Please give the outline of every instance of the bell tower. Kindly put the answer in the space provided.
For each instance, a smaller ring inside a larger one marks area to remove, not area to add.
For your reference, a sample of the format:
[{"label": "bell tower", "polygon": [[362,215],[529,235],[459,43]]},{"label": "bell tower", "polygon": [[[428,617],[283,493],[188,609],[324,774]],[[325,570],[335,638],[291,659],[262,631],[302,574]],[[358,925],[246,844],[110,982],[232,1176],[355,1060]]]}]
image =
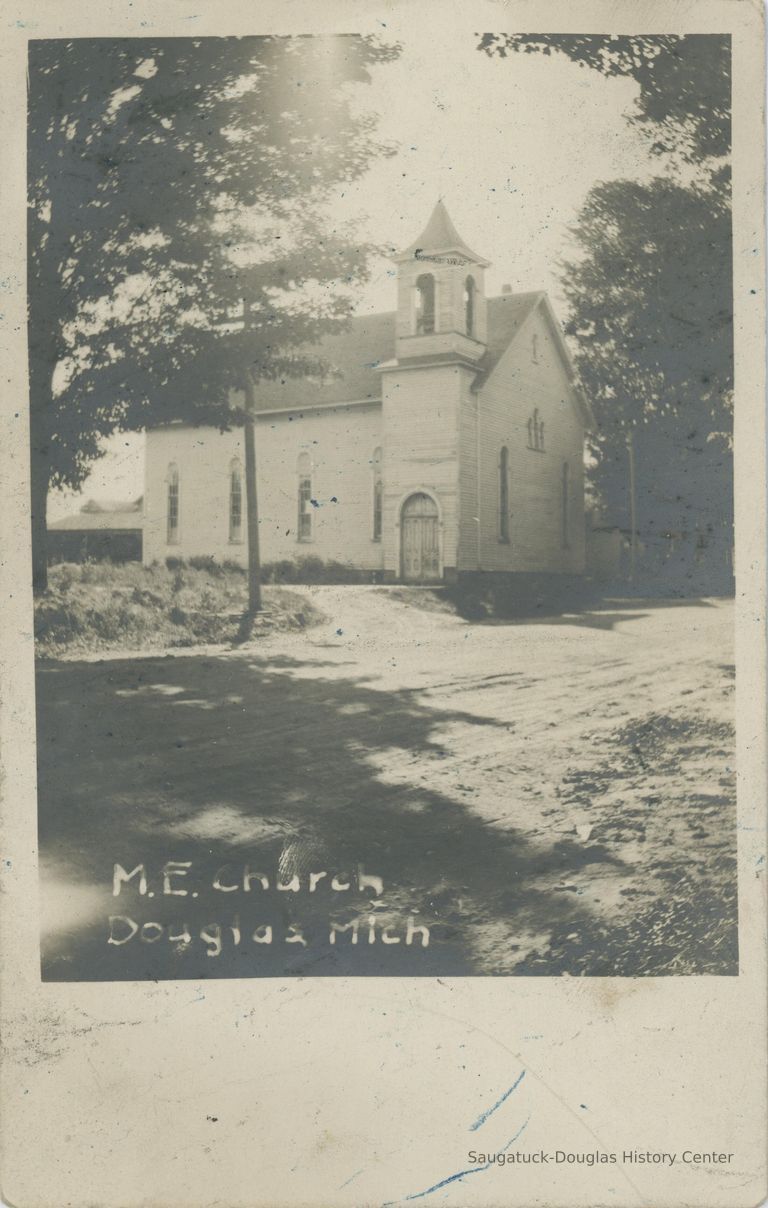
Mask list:
[{"label": "bell tower", "polygon": [[[377,367],[382,376],[382,443],[385,461],[382,524],[384,578],[414,581],[455,580],[462,552],[459,547],[460,517],[473,493],[467,487],[477,449],[477,395],[472,388],[488,344],[484,275],[488,262],[471,250],[458,234],[442,201],[438,201],[421,236],[396,257],[398,300],[395,329],[395,356]],[[469,468],[462,478],[462,465]]]},{"label": "bell tower", "polygon": [[396,333],[396,359],[400,362],[416,358],[449,355],[475,362],[486,352],[487,325],[484,272],[490,263],[470,249],[457,232],[443,202],[439,199],[423,232],[409,247],[394,257],[398,270],[398,299]]}]

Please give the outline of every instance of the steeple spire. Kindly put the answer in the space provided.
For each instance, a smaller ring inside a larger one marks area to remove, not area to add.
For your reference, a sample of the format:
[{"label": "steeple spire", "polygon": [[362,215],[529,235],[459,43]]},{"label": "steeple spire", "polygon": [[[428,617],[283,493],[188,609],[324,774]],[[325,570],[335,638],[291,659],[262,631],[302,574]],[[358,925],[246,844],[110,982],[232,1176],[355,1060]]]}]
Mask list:
[{"label": "steeple spire", "polygon": [[435,255],[452,253],[483,267],[487,267],[489,262],[471,250],[458,233],[451,219],[443,200],[439,198],[425,228],[419,237],[407,248],[394,258],[397,262]]}]

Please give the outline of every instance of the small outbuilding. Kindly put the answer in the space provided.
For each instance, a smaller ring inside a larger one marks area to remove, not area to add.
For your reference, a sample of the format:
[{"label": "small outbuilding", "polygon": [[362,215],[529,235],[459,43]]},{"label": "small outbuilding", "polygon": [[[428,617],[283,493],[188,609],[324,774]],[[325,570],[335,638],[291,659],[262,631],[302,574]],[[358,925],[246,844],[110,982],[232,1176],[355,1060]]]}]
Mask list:
[{"label": "small outbuilding", "polygon": [[88,560],[110,560],[114,562],[142,561],[143,496],[133,501],[105,501],[89,500],[77,513],[52,522],[48,526],[48,558],[50,563],[81,562]]}]

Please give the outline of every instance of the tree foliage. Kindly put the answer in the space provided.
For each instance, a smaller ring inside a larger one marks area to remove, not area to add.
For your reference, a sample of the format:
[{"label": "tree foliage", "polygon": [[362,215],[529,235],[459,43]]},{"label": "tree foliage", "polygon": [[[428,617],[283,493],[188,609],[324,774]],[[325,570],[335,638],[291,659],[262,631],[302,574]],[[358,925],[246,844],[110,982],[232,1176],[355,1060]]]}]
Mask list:
[{"label": "tree foliage", "polygon": [[637,474],[637,525],[645,542],[666,558],[670,535],[697,535],[687,544],[688,556],[699,558],[704,544],[711,550],[710,570],[725,568],[732,523],[732,244],[730,202],[730,38],[722,36],[487,35],[482,39],[479,48],[492,55],[519,53],[563,54],[584,68],[634,78],[639,88],[629,120],[644,131],[664,173],[646,183],[624,180],[597,183],[588,196],[572,232],[577,252],[563,262],[563,286],[569,305],[568,334],[577,342],[576,361],[597,418],[590,478],[611,522],[629,525],[627,439],[632,436]]},{"label": "tree foliage", "polygon": [[686,188],[669,179],[657,178],[649,185],[617,180],[592,189],[573,233],[583,254],[564,265],[564,289],[572,314],[566,330],[577,342],[579,371],[598,420],[592,443],[597,459],[594,475],[608,513],[618,524],[628,525],[626,436],[631,432],[635,442],[638,476],[638,526],[648,539],[658,534],[703,531],[730,522],[732,397],[732,349],[730,215],[725,206],[715,207],[710,191]]},{"label": "tree foliage", "polygon": [[653,153],[678,153],[688,164],[714,159],[718,170],[725,170],[731,144],[731,104],[730,35],[647,35],[485,34],[478,47],[490,55],[505,57],[512,53],[563,54],[583,68],[590,68],[607,77],[625,76],[633,78],[640,88],[630,120],[640,125],[650,137]]},{"label": "tree foliage", "polygon": [[[49,485],[79,486],[107,435],[176,419],[225,425],[233,421],[229,391],[240,385],[244,355],[255,378],[302,373],[317,365],[295,352],[347,318],[351,291],[365,277],[370,247],[328,221],[327,200],[333,188],[362,174],[374,156],[390,150],[375,137],[375,117],[359,110],[352,85],[368,82],[371,68],[396,56],[397,50],[363,37],[259,38],[56,40],[31,42],[29,66],[29,342],[34,519],[42,541],[45,493]],[[245,299],[250,317],[247,349],[221,333],[234,305]]]}]

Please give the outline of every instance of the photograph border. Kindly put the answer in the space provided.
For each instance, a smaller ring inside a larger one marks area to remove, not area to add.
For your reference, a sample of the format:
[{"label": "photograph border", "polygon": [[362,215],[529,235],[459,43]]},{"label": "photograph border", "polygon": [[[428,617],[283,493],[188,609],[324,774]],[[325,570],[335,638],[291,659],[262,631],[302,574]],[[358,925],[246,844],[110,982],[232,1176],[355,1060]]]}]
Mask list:
[{"label": "photograph border", "polygon": [[[107,3],[5,2],[0,73],[5,136],[0,213],[4,260],[0,354],[4,385],[0,437],[5,503],[0,522],[5,617],[1,635],[0,771],[3,783],[0,1023],[6,1040],[0,1090],[3,1193],[10,1204],[58,1208],[62,1203],[185,1205],[323,1204],[333,1187],[336,1205],[393,1201],[421,1194],[441,1172],[453,1176],[474,1145],[460,1049],[470,1050],[472,1074],[490,1103],[525,1067],[529,1142],[574,1149],[708,1147],[737,1153],[736,1164],[707,1171],[637,1167],[618,1184],[596,1168],[577,1180],[567,1169],[542,1176],[531,1166],[458,1185],[452,1204],[481,1204],[500,1194],[509,1205],[684,1204],[747,1208],[764,1195],[766,686],[764,12],[753,0],[702,0],[686,5],[623,3],[482,0],[469,12],[456,0],[425,0],[417,18],[408,4],[266,2],[257,6],[224,0],[200,13],[176,0]],[[740,976],[558,979],[549,977],[232,979],[204,982],[42,983],[39,974],[32,611],[29,539],[25,252],[25,79],[27,38],[210,34],[385,32],[394,37],[413,20],[452,22],[461,37],[489,29],[540,32],[733,33],[737,783]],[[376,1114],[361,1119],[360,1078],[375,1081]],[[258,1135],[258,1186],[249,1151]],[[287,1181],[290,1152],[305,1157]]]}]

